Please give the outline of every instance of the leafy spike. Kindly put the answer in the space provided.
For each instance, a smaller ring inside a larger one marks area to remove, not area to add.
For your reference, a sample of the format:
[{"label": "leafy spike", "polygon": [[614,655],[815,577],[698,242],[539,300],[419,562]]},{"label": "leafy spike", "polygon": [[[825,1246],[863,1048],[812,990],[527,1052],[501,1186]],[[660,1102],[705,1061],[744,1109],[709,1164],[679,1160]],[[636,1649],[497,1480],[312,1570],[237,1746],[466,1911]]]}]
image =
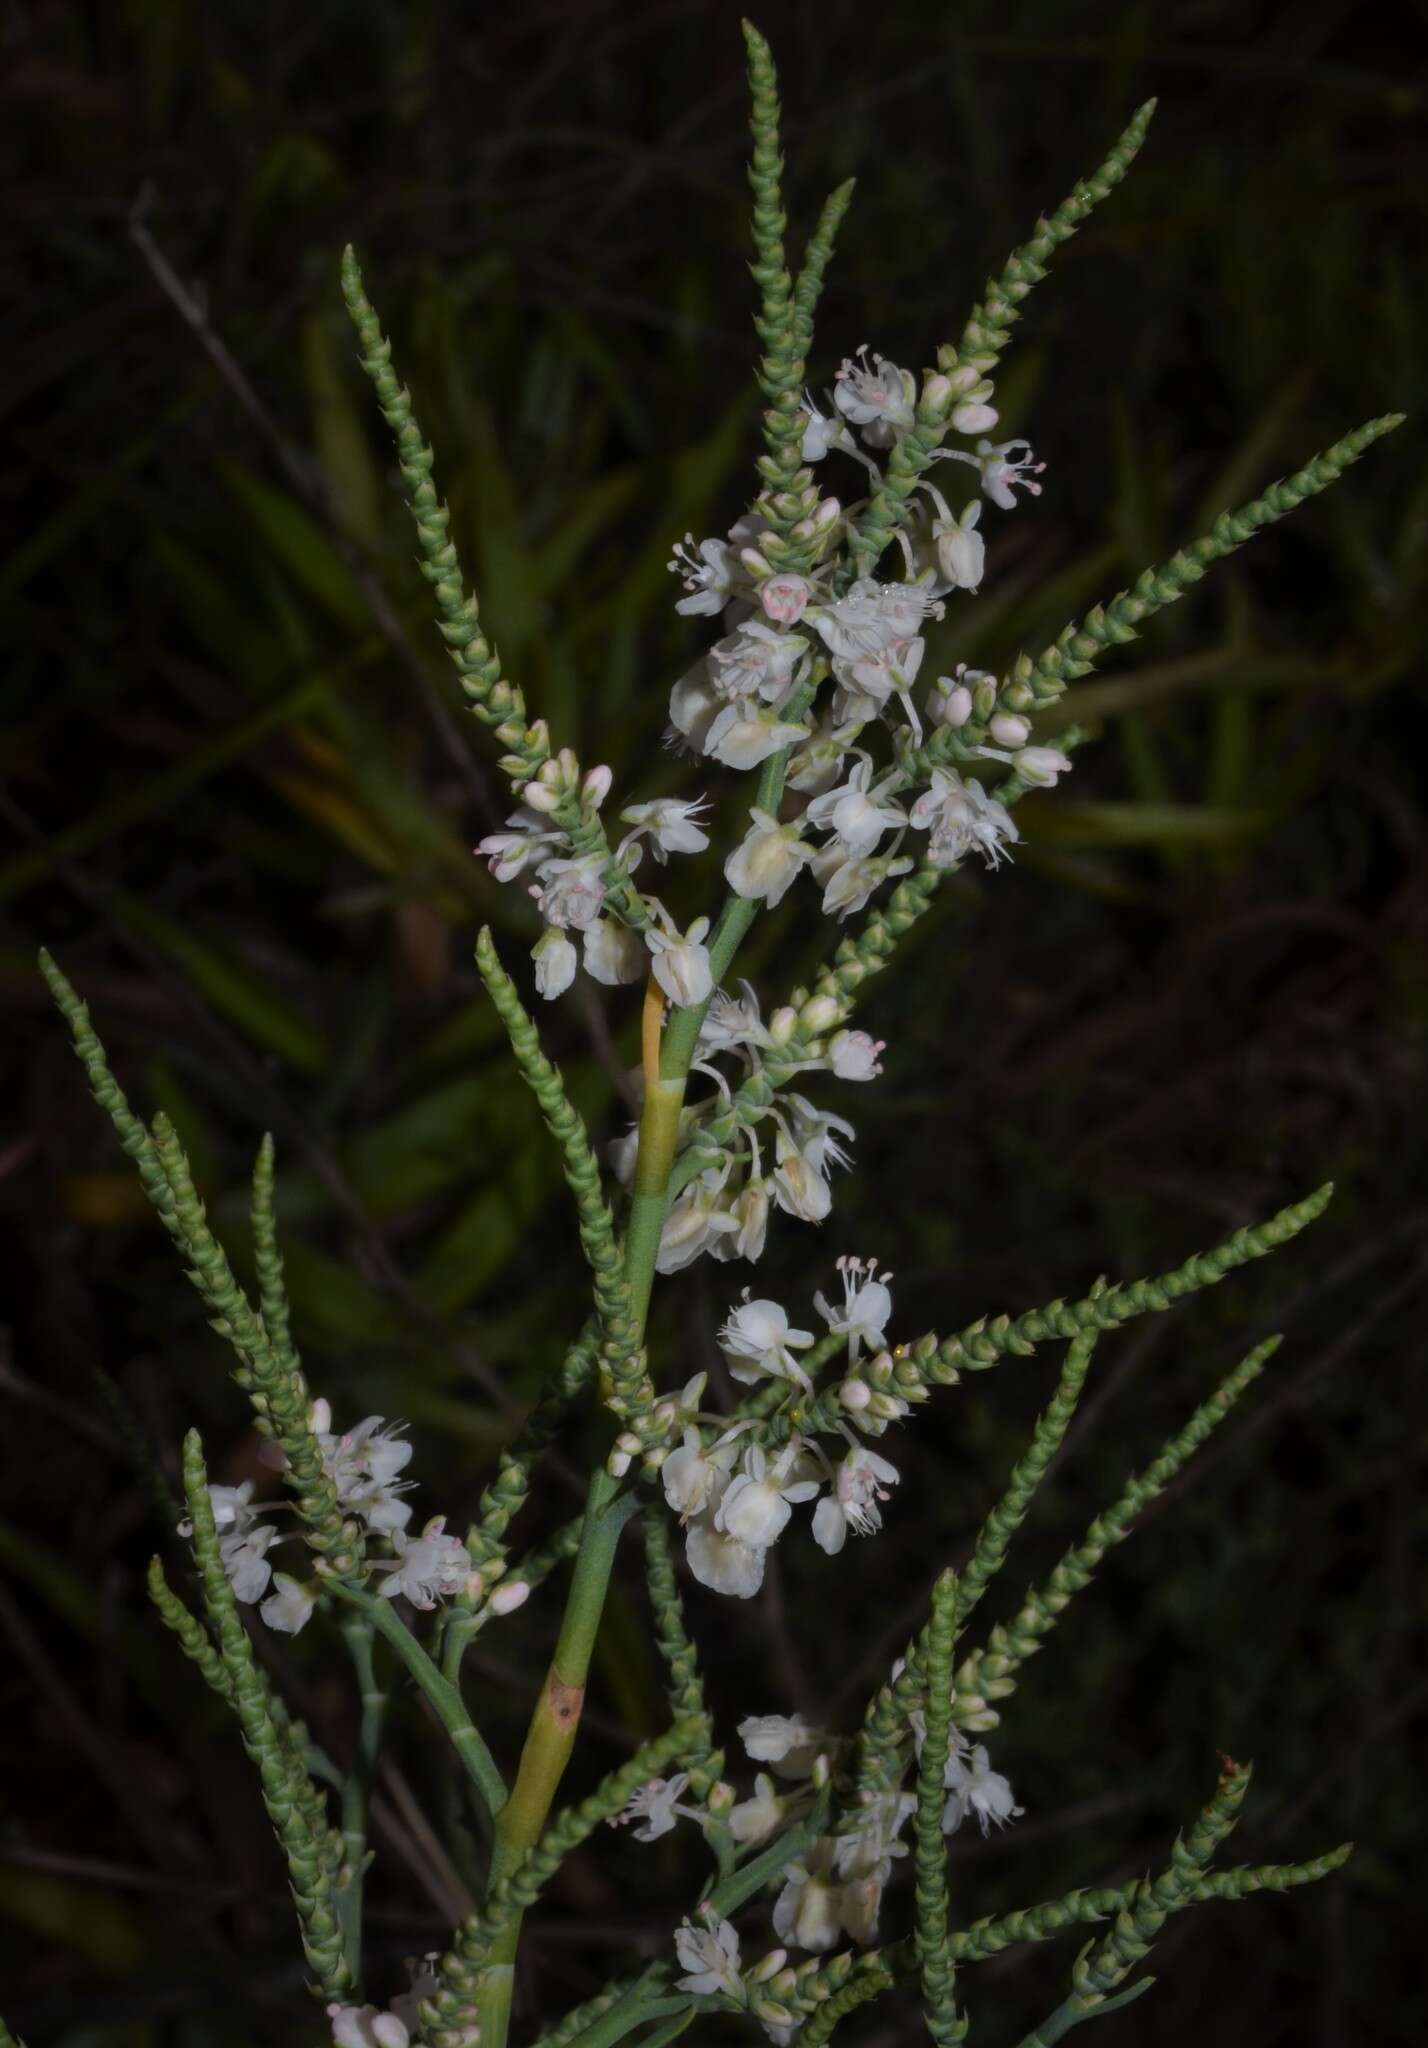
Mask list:
[{"label": "leafy spike", "polygon": [[[341,1866],[341,1839],[329,1830],[320,1835],[314,1827],[315,1804],[297,1785],[291,1752],[269,1708],[266,1692],[224,1566],[211,1503],[201,1441],[196,1431],[190,1431],[184,1442],[184,1480],[195,1555],[206,1606],[246,1749],[259,1770],[265,1804],[286,1857],[306,1953],[325,1996],[338,1997],[351,1985],[351,1975],[343,1953],[342,1931],[333,1884]],[[180,1624],[179,1638],[190,1655],[189,1631]],[[172,1627],[175,1618],[163,1601],[159,1609]],[[207,1657],[194,1659],[209,1677]]]},{"label": "leafy spike", "polygon": [[488,926],[479,934],[475,958],[485,986],[506,1030],[520,1071],[535,1096],[547,1126],[560,1146],[566,1179],[576,1201],[581,1241],[592,1273],[596,1304],[601,1323],[600,1356],[603,1395],[608,1406],[643,1443],[661,1433],[654,1419],[654,1391],[645,1369],[639,1328],[633,1314],[622,1254],[604,1195],[600,1169],[581,1118],[568,1098],[559,1071],[541,1052],[538,1035],[498,957]]},{"label": "leafy spike", "polygon": [[952,1742],[951,1679],[960,1603],[956,1574],[945,1570],[934,1587],[924,1641],[926,1679],[925,1734],[917,1772],[914,1830],[916,1945],[922,1986],[924,2018],[937,2048],[958,2048],[968,2032],[967,2018],[957,2008],[954,1994],[955,1966],[949,1945],[949,1906],[943,1816],[945,1801],[944,1779]]}]

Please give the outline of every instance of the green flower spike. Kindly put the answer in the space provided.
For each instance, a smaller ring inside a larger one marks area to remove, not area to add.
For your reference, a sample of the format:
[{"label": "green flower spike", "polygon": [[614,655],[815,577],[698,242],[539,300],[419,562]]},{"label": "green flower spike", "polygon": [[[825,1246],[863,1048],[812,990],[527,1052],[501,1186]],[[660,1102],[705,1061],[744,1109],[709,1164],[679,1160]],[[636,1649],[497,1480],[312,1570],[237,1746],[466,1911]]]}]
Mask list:
[{"label": "green flower spike", "polygon": [[623,869],[615,865],[599,817],[585,806],[554,755],[543,720],[528,725],[522,692],[502,676],[500,657],[481,629],[477,601],[466,587],[456,549],[450,537],[450,514],[438,498],[432,480],[435,457],[423,440],[409,396],[391,368],[391,349],[365,291],[355,252],[350,245],[344,251],[341,269],[342,292],[361,345],[361,364],[374,385],[380,407],[396,441],[399,464],[419,544],[421,569],[436,598],[439,629],[473,712],[508,750],[500,763],[520,795],[529,783],[546,782],[559,799],[549,813],[555,825],[568,833],[578,856],[599,858],[606,890],[605,906],[630,925],[640,929],[649,922],[642,900]]},{"label": "green flower spike", "polygon": [[[291,1751],[271,1712],[268,1695],[224,1567],[210,1499],[201,1441],[196,1431],[190,1431],[184,1442],[184,1480],[195,1558],[207,1611],[246,1749],[259,1771],[265,1805],[285,1855],[305,1951],[323,1997],[338,1998],[352,1986],[336,1893],[340,1864],[340,1841],[328,1829],[319,1835],[313,1824],[313,1802],[297,1786]],[[202,1670],[209,1676],[207,1658],[198,1658]],[[181,1643],[189,1650],[186,1632],[179,1631]]]},{"label": "green flower spike", "polygon": [[954,2001],[955,1965],[949,1945],[949,1897],[943,1819],[945,1800],[944,1777],[952,1743],[951,1680],[961,1598],[956,1575],[944,1571],[934,1588],[924,1644],[926,1680],[925,1735],[917,1772],[914,1852],[916,1945],[922,1986],[924,2019],[937,2048],[957,2048],[966,2038],[969,2023]]},{"label": "green flower spike", "polygon": [[971,314],[959,345],[939,348],[937,380],[925,379],[914,424],[891,451],[883,480],[849,540],[852,562],[848,577],[871,574],[886,547],[908,518],[914,487],[933,461],[952,424],[952,414],[965,391],[985,380],[1006,344],[1021,301],[1043,276],[1048,257],[1081,226],[1088,213],[1120,184],[1143,141],[1157,102],[1152,99],[1141,106],[1101,167],[1047,218],[1041,219],[1031,240],[1012,254],[999,280],[988,283],[985,300]]},{"label": "green flower spike", "polygon": [[601,1331],[599,1354],[603,1399],[625,1428],[634,1432],[642,1447],[657,1440],[662,1432],[654,1418],[655,1394],[646,1371],[640,1329],[632,1311],[624,1258],[604,1196],[602,1176],[582,1120],[568,1098],[558,1070],[541,1051],[537,1033],[497,955],[489,928],[482,928],[476,948],[477,966],[507,1033],[519,1068],[536,1098],[547,1126],[560,1147],[566,1180],[576,1201],[581,1241],[591,1271]]}]

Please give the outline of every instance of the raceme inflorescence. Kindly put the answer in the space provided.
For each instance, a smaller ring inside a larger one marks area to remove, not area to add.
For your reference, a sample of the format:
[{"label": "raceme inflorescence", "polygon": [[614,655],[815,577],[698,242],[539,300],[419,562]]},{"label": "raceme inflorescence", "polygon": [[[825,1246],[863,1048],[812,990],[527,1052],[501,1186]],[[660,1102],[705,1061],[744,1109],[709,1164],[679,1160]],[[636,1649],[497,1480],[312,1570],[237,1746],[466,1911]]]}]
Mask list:
[{"label": "raceme inflorescence", "polygon": [[[252,1176],[253,1278],[244,1285],[211,1229],[174,1127],[129,1107],[79,997],[48,955],[42,965],[92,1086],[204,1303],[289,1492],[284,1512],[209,1478],[196,1434],[183,1445],[185,1585],[155,1560],[149,1585],[161,1618],[236,1719],[285,1859],[313,1989],[341,2048],[504,2048],[522,1923],[568,1855],[619,1825],[645,1843],[682,1829],[702,1836],[709,1873],[644,1969],[612,1955],[608,1987],[571,2013],[534,2016],[539,2048],[603,2048],[631,2036],[654,2048],[700,2016],[724,2014],[778,2043],[817,2048],[859,2007],[913,1988],[938,2048],[965,2039],[977,1965],[1016,1944],[1080,1935],[1067,1995],[1022,2044],[1040,2048],[1150,1988],[1139,1968],[1168,1917],[1191,1907],[1319,1879],[1348,1854],[1253,1868],[1219,1860],[1249,1788],[1249,1769],[1224,1758],[1209,1802],[1153,1873],[977,1920],[948,1890],[947,1835],[1012,1826],[1023,1810],[991,1744],[1021,1669],[1100,1565],[1264,1370],[1274,1344],[1253,1349],[1090,1526],[1010,1620],[982,1630],[976,1613],[1071,1422],[1104,1333],[1175,1303],[1297,1235],[1326,1204],[1323,1189],[1169,1272],[945,1332],[898,1332],[894,1275],[866,1256],[824,1257],[805,1310],[764,1297],[747,1277],[773,1232],[828,1222],[854,1140],[850,1095],[877,1082],[884,1048],[857,1021],[863,994],[955,871],[1014,858],[1021,799],[1067,776],[1084,735],[1058,718],[1051,744],[1037,722],[1091,666],[1254,534],[1336,480],[1397,418],[1365,424],[1003,672],[927,673],[930,623],[956,623],[985,580],[988,530],[1041,490],[1047,466],[1024,438],[998,439],[997,372],[1024,301],[1060,246],[1123,179],[1148,132],[1153,101],[993,279],[962,329],[920,376],[859,345],[814,393],[814,316],[852,185],[829,196],[795,275],[786,253],[776,77],[765,41],[747,24],[762,446],[757,495],[725,535],[676,543],[677,608],[714,637],[669,693],[669,743],[696,766],[697,796],[627,794],[533,717],[482,628],[422,435],[350,248],[341,285],[397,457],[439,626],[471,710],[493,733],[515,805],[479,855],[535,903],[534,989],[555,1001],[578,976],[643,990],[639,1121],[601,1158],[488,931],[475,947],[480,976],[560,1155],[591,1283],[590,1306],[464,1529],[414,1512],[411,1446],[397,1422],[337,1415],[340,1390],[314,1395],[293,1339],[274,1217],[274,1147],[264,1138]],[[733,1603],[758,1595],[771,1549],[796,1529],[830,1560],[901,1512],[897,1439],[938,1391],[1044,1346],[1061,1347],[1059,1385],[958,1571],[932,1576],[926,1618],[851,1727],[819,1726],[768,1701],[735,1729],[747,1766],[728,1775],[681,1596],[680,1570]],[[369,1810],[392,1690],[404,1682],[422,1693],[457,1757],[489,1848],[478,1903],[400,1991],[374,1981],[362,1939]],[[670,1723],[578,1803],[558,1807],[611,1572],[630,1522],[667,1680]],[[566,1584],[549,1667],[517,1758],[496,1758],[473,1711],[467,1650],[558,1574]],[[361,1704],[356,1754],[341,1769],[319,1755],[271,1681],[253,1632],[330,1631]],[[717,1338],[734,1392],[721,1410],[702,1371],[687,1379],[645,1344],[650,1294],[706,1258],[736,1268]],[[825,965],[803,986],[757,990],[736,975],[740,945],[760,911],[799,894],[838,930]],[[512,1530],[563,1423],[604,1417],[583,1515],[524,1553]],[[685,922],[663,900],[667,875],[716,846],[726,891]]]}]

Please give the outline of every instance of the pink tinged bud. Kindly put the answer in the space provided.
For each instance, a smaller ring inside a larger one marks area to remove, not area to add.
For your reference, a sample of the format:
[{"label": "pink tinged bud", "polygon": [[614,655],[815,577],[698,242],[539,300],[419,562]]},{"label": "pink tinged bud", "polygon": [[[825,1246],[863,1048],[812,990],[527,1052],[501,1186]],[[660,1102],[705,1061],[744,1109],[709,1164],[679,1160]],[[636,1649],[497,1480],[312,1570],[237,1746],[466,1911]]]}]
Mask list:
[{"label": "pink tinged bud", "polygon": [[839,1388],[839,1400],[841,1405],[851,1412],[857,1413],[867,1409],[872,1399],[871,1389],[862,1380],[848,1379]]},{"label": "pink tinged bud", "polygon": [[795,575],[770,576],[763,584],[760,591],[760,601],[766,616],[777,624],[791,625],[796,623],[806,608],[811,593],[809,584],[803,577]]},{"label": "pink tinged bud", "polygon": [[502,1585],[495,1590],[489,1603],[493,1614],[506,1615],[518,1609],[529,1599],[531,1588],[525,1581],[517,1580]]},{"label": "pink tinged bud", "polygon": [[736,1802],[737,1796],[735,1788],[727,1781],[719,1780],[710,1790],[707,1803],[711,1812],[721,1813],[729,1811]]},{"label": "pink tinged bud", "polygon": [[968,435],[987,431],[996,424],[999,416],[995,408],[981,402],[970,402],[957,407],[952,416],[952,426],[960,433]]},{"label": "pink tinged bud", "polygon": [[1000,713],[993,717],[990,726],[990,737],[1000,746],[1015,749],[1024,745],[1030,735],[1030,725],[1028,719],[1012,713]]},{"label": "pink tinged bud", "polygon": [[559,808],[563,793],[545,783],[533,780],[525,784],[520,792],[523,802],[533,810],[549,815]]}]

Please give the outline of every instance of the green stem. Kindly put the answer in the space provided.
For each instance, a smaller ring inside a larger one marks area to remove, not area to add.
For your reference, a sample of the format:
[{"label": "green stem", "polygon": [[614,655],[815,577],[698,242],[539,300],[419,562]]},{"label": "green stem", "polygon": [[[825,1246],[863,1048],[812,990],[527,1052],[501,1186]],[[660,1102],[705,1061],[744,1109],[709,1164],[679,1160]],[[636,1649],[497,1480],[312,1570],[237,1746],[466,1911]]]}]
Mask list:
[{"label": "green stem", "polygon": [[[581,1539],[553,1659],[530,1722],[514,1786],[497,1817],[489,1886],[508,1875],[538,1842],[574,1744],[583,1707],[589,1668],[621,1530],[639,1505],[639,1495],[633,1487],[621,1497],[619,1483],[601,1465],[591,1478]],[[514,1963],[523,1917],[517,1914],[496,1938],[483,1971],[476,2005],[483,2048],[504,2048],[510,2013]]]},{"label": "green stem", "polygon": [[[590,1661],[621,1530],[640,1502],[634,1488],[621,1498],[618,1483],[600,1467],[592,1477],[577,1556],[555,1653],[530,1723],[515,1783],[497,1818],[489,1882],[505,1877],[539,1840],[576,1737]],[[707,1004],[675,1008],[660,1042],[657,1072],[648,1072],[624,1257],[633,1320],[642,1341],[668,1201],[687,1078]],[[505,2048],[521,1922],[517,1916],[493,1943],[476,2000],[483,2048]],[[708,948],[715,987],[722,981],[760,906],[731,893],[723,906]],[[786,749],[763,763],[755,804],[773,813],[781,803],[789,753]],[[801,715],[802,698],[788,717]],[[817,680],[803,686],[809,698]]]},{"label": "green stem", "polygon": [[446,1729],[464,1769],[493,1816],[501,1810],[507,1802],[506,1787],[489,1749],[472,1721],[458,1690],[449,1682],[418,1641],[397,1617],[389,1601],[328,1577],[328,1588],[364,1613],[382,1636],[391,1644]]},{"label": "green stem", "polygon": [[336,1900],[343,1931],[344,1952],[355,1984],[360,1988],[362,1952],[362,1904],[367,1851],[368,1813],[389,1696],[377,1684],[373,1652],[375,1622],[355,1614],[340,1623],[357,1679],[362,1709],[356,1755],[342,1783],[341,1800],[343,1838],[348,1881]]}]

